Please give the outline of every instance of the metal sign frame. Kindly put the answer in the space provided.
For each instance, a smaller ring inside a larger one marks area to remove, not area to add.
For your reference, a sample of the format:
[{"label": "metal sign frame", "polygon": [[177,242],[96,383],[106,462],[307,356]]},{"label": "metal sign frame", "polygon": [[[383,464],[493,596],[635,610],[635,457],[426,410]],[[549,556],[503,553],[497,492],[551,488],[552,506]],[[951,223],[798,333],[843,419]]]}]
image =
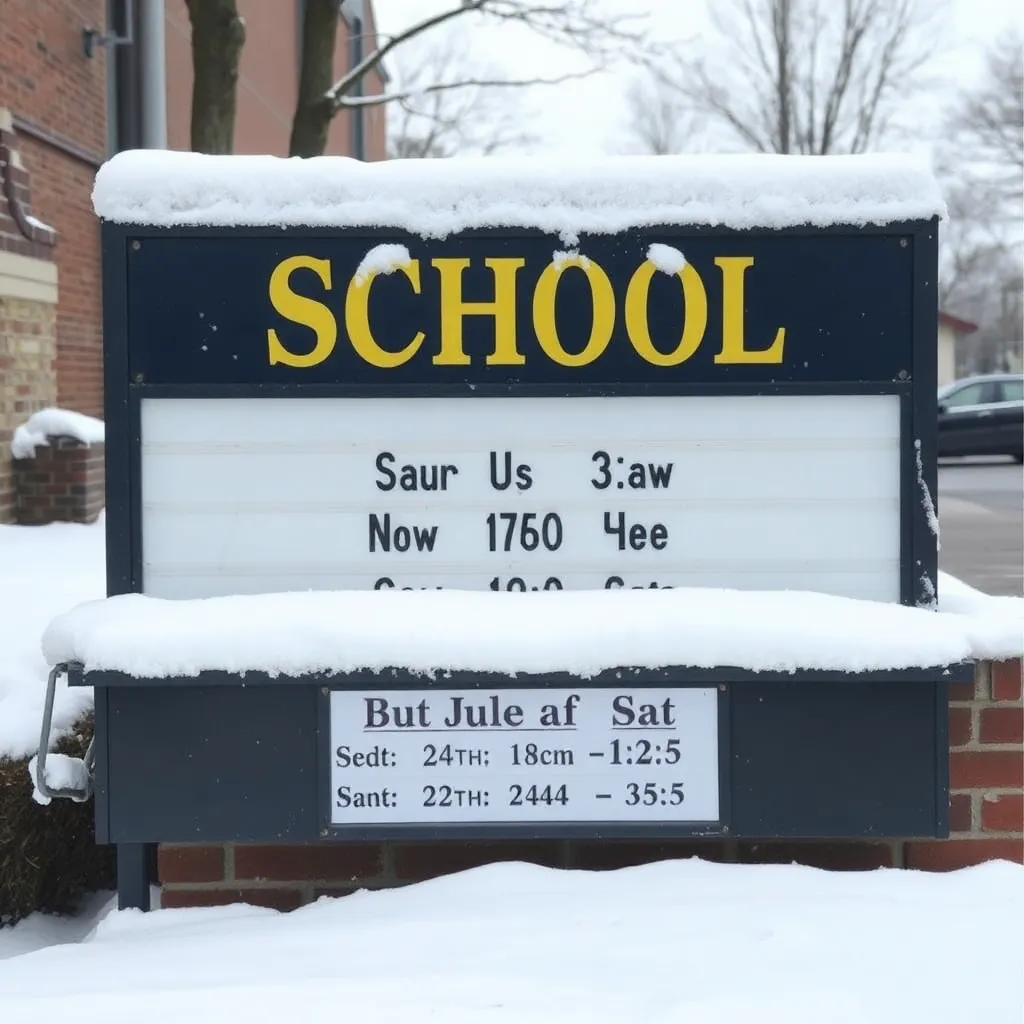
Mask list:
[{"label": "metal sign frame", "polygon": [[[880,226],[745,232],[674,227],[643,229],[643,236],[682,241],[694,237],[735,241],[747,237],[802,240],[839,239],[853,235],[890,238],[909,251],[908,285],[912,287],[912,364],[887,379],[829,380],[789,383],[771,381],[767,373],[759,383],[674,382],[670,383],[533,383],[514,380],[501,381],[368,383],[336,381],[332,383],[165,383],[148,381],[144,371],[135,368],[133,339],[140,329],[129,322],[129,295],[133,280],[132,260],[150,240],[189,240],[201,250],[203,239],[227,238],[250,244],[259,239],[281,252],[285,238],[291,249],[345,234],[335,229],[293,229],[276,234],[260,228],[151,228],[103,223],[105,391],[107,482],[107,574],[109,595],[142,591],[141,439],[140,408],[144,398],[243,398],[247,397],[386,398],[506,396],[569,397],[573,395],[655,395],[688,396],[797,394],[814,395],[897,395],[900,403],[900,602],[909,605],[930,606],[935,594],[928,589],[937,579],[937,544],[921,489],[933,503],[937,485],[937,355],[937,220]],[[458,239],[506,241],[512,238],[537,245],[548,238],[539,232],[489,230],[465,231]],[[399,232],[358,228],[347,233],[370,242],[395,239]]]}]

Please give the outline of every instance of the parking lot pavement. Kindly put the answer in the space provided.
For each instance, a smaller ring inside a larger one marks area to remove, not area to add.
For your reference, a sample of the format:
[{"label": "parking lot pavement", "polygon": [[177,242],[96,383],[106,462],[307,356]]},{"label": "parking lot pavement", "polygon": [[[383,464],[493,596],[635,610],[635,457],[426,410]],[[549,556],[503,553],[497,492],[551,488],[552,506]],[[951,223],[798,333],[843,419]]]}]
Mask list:
[{"label": "parking lot pavement", "polygon": [[1009,460],[973,458],[941,461],[939,469],[940,568],[970,585],[991,594],[1024,596],[1024,473],[1021,466]]}]

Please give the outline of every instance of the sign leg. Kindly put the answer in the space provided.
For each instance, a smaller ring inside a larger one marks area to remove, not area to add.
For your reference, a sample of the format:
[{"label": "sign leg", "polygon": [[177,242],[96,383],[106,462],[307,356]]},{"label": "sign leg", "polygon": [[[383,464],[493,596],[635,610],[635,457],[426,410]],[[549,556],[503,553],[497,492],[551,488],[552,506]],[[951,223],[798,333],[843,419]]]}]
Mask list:
[{"label": "sign leg", "polygon": [[119,843],[116,850],[117,872],[118,910],[137,909],[144,911],[150,911],[150,885],[155,877],[154,865],[155,846],[151,844]]}]

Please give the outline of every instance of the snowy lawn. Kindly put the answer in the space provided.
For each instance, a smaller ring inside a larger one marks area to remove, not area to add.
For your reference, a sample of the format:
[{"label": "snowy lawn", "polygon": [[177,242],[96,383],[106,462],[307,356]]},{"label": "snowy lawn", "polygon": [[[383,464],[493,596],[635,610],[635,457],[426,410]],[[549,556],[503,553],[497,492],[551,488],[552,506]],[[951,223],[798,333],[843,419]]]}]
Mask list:
[{"label": "snowy lawn", "polygon": [[[58,1020],[115,1024],[245,1021],[249,1024],[321,1017],[364,1024],[489,1024],[749,1024],[1019,1024],[1024,1003],[1024,868],[998,861],[946,875],[891,870],[833,874],[804,867],[719,865],[692,860],[656,864],[609,873],[561,872],[518,863],[494,865],[393,891],[365,892],[284,914],[246,907],[108,913],[88,940],[0,960],[0,1020]],[[0,938],[15,944],[28,921]]]},{"label": "snowy lawn", "polygon": [[[1024,867],[997,862],[949,874],[888,871],[839,875],[796,866],[739,866],[680,861],[609,873],[557,872],[521,864],[497,865],[390,892],[364,893],[285,914],[245,907],[116,913],[104,896],[94,898],[80,918],[64,921],[36,916],[0,934],[0,1021],[34,1020],[60,1014],[74,1020],[166,1024],[173,1021],[279,1021],[302,1011],[368,1024],[495,1023],[729,1024],[744,1021],[826,1024],[1019,1023],[1024,1005]],[[103,524],[0,529],[0,754],[19,756],[35,752],[46,670],[39,639],[52,618],[103,594]],[[1021,600],[988,598],[943,575],[938,583],[944,613],[982,620],[990,641],[1020,627]],[[66,728],[89,703],[89,692],[61,690],[56,725]]]},{"label": "snowy lawn", "polygon": [[[0,756],[23,757],[37,750],[47,669],[40,645],[41,635],[53,617],[81,602],[104,597],[105,589],[105,560],[103,515],[92,525],[62,524],[32,527],[0,526]],[[55,705],[55,729],[67,729],[92,702],[90,692],[69,690],[62,681]]]},{"label": "snowy lawn", "polygon": [[[80,942],[90,936],[99,921],[116,906],[116,895],[111,892],[98,892],[84,898],[75,917],[65,917],[49,914],[36,913],[24,919],[14,927],[0,928],[0,961],[52,946]],[[0,990],[0,1008],[3,1008],[3,992]]]}]

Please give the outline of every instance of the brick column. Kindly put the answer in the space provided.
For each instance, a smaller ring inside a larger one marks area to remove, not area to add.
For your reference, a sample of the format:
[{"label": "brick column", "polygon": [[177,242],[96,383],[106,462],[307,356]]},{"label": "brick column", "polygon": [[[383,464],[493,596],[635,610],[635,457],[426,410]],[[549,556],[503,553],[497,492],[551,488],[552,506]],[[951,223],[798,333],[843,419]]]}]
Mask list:
[{"label": "brick column", "polygon": [[12,431],[38,409],[55,404],[57,269],[54,257],[55,232],[36,221],[30,214],[29,180],[18,155],[10,112],[0,107],[0,524],[12,521],[14,505],[10,450]]},{"label": "brick column", "polygon": [[19,525],[42,525],[53,522],[94,522],[103,509],[105,500],[104,446],[100,444],[86,445],[73,437],[49,437],[47,445],[38,447],[32,457],[12,461],[15,520]]},{"label": "brick column", "polygon": [[282,910],[290,910],[325,895],[345,895],[357,888],[391,888],[400,883],[386,861],[386,851],[380,843],[315,845],[161,846],[158,852],[158,871],[163,890],[160,904],[165,907],[208,906],[240,902]]},{"label": "brick column", "polygon": [[961,867],[992,859],[1024,860],[1024,705],[1022,701],[1022,662],[1018,660],[979,665],[974,683],[952,688],[949,711],[950,743],[950,839],[944,842],[914,841],[906,843],[905,858],[906,867],[941,870]]}]

